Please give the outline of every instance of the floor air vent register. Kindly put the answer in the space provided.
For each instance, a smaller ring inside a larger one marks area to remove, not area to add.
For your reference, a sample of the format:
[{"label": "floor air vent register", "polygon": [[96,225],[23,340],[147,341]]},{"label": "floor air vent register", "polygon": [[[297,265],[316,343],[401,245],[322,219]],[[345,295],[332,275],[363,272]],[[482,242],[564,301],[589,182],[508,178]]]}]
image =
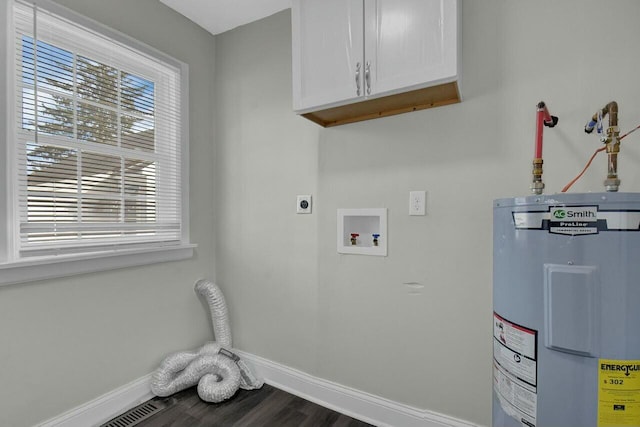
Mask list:
[{"label": "floor air vent register", "polygon": [[136,425],[142,421],[147,419],[166,408],[162,403],[150,401],[136,407],[100,426],[101,427],[130,427]]}]

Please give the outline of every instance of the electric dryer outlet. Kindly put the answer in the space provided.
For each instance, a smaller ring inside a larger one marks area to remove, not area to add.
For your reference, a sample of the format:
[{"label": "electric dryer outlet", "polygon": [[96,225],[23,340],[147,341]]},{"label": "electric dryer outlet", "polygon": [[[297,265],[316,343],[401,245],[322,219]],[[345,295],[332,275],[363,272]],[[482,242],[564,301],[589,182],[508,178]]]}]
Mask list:
[{"label": "electric dryer outlet", "polygon": [[310,214],[312,210],[312,196],[310,195],[298,195],[297,198],[297,202],[296,213],[299,214]]}]

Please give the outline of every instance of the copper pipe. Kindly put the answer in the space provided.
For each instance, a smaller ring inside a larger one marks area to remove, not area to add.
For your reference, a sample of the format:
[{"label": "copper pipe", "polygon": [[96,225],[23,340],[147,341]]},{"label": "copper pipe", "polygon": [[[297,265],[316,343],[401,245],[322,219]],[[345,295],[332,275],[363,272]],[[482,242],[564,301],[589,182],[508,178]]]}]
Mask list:
[{"label": "copper pipe", "polygon": [[599,120],[609,115],[609,126],[606,132],[606,137],[605,141],[608,158],[607,177],[604,183],[606,191],[617,192],[620,184],[617,174],[617,157],[620,150],[620,144],[618,124],[618,102],[612,101],[596,112],[585,126],[585,133],[591,133]]},{"label": "copper pipe", "polygon": [[609,117],[609,125],[610,127],[614,127],[618,126],[618,106],[617,102],[613,101],[608,104],[605,108],[608,109]]},{"label": "copper pipe", "polygon": [[[618,106],[616,101],[612,101],[600,110],[597,111],[592,117],[590,122],[585,127],[585,132],[590,133],[597,122],[599,115],[603,118],[609,115],[609,125],[610,127],[618,125]],[[588,126],[593,123],[591,127]]]}]

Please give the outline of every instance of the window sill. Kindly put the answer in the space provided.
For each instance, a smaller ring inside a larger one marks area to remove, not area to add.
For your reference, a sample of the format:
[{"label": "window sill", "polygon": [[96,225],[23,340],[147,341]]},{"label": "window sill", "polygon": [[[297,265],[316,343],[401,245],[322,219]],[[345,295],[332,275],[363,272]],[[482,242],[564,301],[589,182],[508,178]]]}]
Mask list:
[{"label": "window sill", "polygon": [[0,286],[69,276],[81,274],[157,263],[187,259],[193,257],[193,250],[198,245],[190,244],[142,249],[94,252],[85,254],[30,259],[0,264]]}]

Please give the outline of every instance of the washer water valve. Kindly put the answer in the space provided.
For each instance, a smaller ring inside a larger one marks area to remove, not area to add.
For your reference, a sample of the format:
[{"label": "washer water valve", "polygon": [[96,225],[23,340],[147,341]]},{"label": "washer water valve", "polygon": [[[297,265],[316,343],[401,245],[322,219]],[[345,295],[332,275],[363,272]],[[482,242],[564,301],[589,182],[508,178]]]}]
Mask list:
[{"label": "washer water valve", "polygon": [[378,239],[380,235],[381,234],[372,234],[373,238],[373,244],[374,246],[378,246]]},{"label": "washer water valve", "polygon": [[359,237],[359,234],[357,233],[350,233],[351,237],[350,242],[351,240],[351,245],[356,245],[357,243],[357,237]]}]

